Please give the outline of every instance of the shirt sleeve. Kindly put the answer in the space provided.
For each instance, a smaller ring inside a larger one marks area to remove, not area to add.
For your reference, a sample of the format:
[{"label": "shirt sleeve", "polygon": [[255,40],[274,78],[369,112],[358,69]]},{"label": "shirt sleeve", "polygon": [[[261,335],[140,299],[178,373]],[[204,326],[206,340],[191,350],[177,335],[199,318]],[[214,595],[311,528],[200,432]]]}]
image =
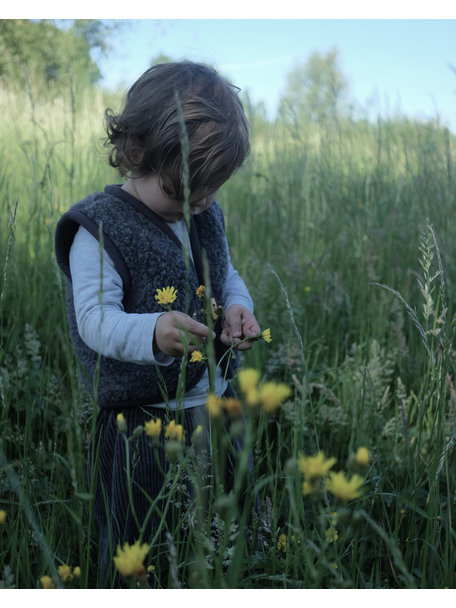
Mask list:
[{"label": "shirt sleeve", "polygon": [[100,247],[99,243],[85,228],[79,227],[70,250],[70,268],[73,286],[74,302],[78,331],[83,341],[93,350],[107,357],[139,364],[148,364],[157,363],[165,366],[172,362],[173,358],[161,353],[154,356],[153,347],[153,339],[156,321],[162,313],[154,313],[142,314],[125,312],[123,306],[123,292],[122,281],[108,253]]},{"label": "shirt sleeve", "polygon": [[228,269],[223,292],[223,306],[226,311],[231,305],[236,304],[244,306],[252,313],[254,309],[253,302],[248,290],[242,278],[237,271],[232,267],[229,251],[227,243],[228,263]]}]

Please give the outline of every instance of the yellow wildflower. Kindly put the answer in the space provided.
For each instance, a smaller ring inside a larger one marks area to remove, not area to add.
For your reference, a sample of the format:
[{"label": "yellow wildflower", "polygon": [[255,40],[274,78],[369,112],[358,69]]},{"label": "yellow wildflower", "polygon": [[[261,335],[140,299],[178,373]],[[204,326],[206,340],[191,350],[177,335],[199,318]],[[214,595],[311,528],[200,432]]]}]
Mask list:
[{"label": "yellow wildflower", "polygon": [[205,293],[205,289],[206,289],[204,285],[200,285],[197,289],[196,291],[196,295],[201,299],[203,298]]},{"label": "yellow wildflower", "polygon": [[201,362],[203,359],[204,358],[202,353],[198,350],[196,350],[192,352],[190,360],[190,363]]},{"label": "yellow wildflower", "polygon": [[203,432],[203,427],[200,423],[195,429],[193,432],[192,437],[191,436],[192,443],[199,443],[201,439]]},{"label": "yellow wildflower", "polygon": [[51,589],[55,588],[55,586],[50,576],[46,575],[45,575],[40,578],[40,581],[43,589]]},{"label": "yellow wildflower", "polygon": [[355,455],[355,459],[356,463],[363,466],[367,466],[369,463],[370,457],[370,453],[367,447],[359,447]]},{"label": "yellow wildflower", "polygon": [[302,484],[302,492],[303,496],[307,496],[313,493],[313,492],[315,488],[314,484],[308,481],[304,481]]},{"label": "yellow wildflower", "polygon": [[283,383],[267,382],[262,385],[259,391],[259,397],[264,411],[271,412],[278,408],[279,406],[292,392],[290,387]]},{"label": "yellow wildflower", "polygon": [[226,399],[222,399],[222,403],[223,407],[228,413],[231,417],[236,417],[240,415],[241,413],[241,405],[240,401],[234,398],[224,398]]},{"label": "yellow wildflower", "polygon": [[241,391],[246,395],[255,388],[256,390],[260,377],[260,373],[258,370],[251,368],[247,368],[239,370],[238,375],[238,380]]},{"label": "yellow wildflower", "polygon": [[153,438],[158,438],[161,432],[162,426],[162,422],[160,418],[156,419],[152,419],[144,423],[144,430],[147,435]]},{"label": "yellow wildflower", "polygon": [[338,530],[332,526],[325,531],[325,536],[328,542],[332,543],[337,541],[339,536]]},{"label": "yellow wildflower", "polygon": [[210,393],[206,403],[206,407],[211,417],[215,418],[220,416],[222,409],[222,400],[215,395],[214,393]]},{"label": "yellow wildflower", "polygon": [[323,451],[319,451],[316,455],[310,456],[300,455],[298,462],[298,466],[301,472],[304,476],[306,480],[312,480],[324,477],[328,474],[328,472],[336,462],[336,458],[330,458],[326,459]]},{"label": "yellow wildflower", "polygon": [[157,295],[155,295],[155,298],[159,304],[165,306],[171,304],[175,301],[177,296],[177,292],[175,288],[171,286],[167,286],[162,289],[157,289]]},{"label": "yellow wildflower", "polygon": [[183,441],[184,437],[184,430],[182,424],[176,424],[174,419],[167,426],[165,432],[165,439],[167,439],[179,441]]},{"label": "yellow wildflower", "polygon": [[79,578],[81,575],[81,568],[78,566],[76,566],[73,570],[73,575],[75,578]]},{"label": "yellow wildflower", "polygon": [[280,534],[277,544],[277,551],[285,553],[287,550],[287,539],[286,535],[282,533],[283,534]]},{"label": "yellow wildflower", "polygon": [[117,554],[113,558],[115,566],[120,574],[125,577],[143,575],[145,571],[143,562],[148,552],[149,548],[147,543],[140,545],[138,540],[132,545],[125,543],[122,549],[119,545],[117,548]]},{"label": "yellow wildflower", "polygon": [[261,337],[265,342],[270,343],[272,340],[271,335],[271,331],[269,328],[261,332]]},{"label": "yellow wildflower", "polygon": [[361,488],[365,479],[355,473],[349,481],[345,476],[343,472],[339,472],[337,473],[331,472],[329,478],[326,483],[326,489],[338,498],[342,500],[351,500],[357,498],[362,494]]},{"label": "yellow wildflower", "polygon": [[116,418],[118,430],[122,433],[126,432],[127,428],[127,426],[125,418],[123,414],[119,413]]},{"label": "yellow wildflower", "polygon": [[1,509],[0,512],[0,525],[3,525],[5,523],[7,516],[7,514],[5,510]]},{"label": "yellow wildflower", "polygon": [[66,582],[72,578],[71,569],[69,565],[63,564],[65,565],[60,565],[58,568],[58,572],[63,582]]}]

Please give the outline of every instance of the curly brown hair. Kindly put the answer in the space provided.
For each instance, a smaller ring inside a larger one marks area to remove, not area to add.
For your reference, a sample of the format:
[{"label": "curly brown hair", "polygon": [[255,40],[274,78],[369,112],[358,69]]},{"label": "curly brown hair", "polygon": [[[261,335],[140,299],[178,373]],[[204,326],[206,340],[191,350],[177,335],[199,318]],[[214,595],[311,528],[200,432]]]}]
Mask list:
[{"label": "curly brown hair", "polygon": [[190,60],[158,64],[150,68],[132,85],[127,94],[123,111],[117,115],[109,108],[105,111],[107,138],[106,145],[110,147],[109,161],[123,176],[140,177],[151,174],[158,174],[164,193],[178,200],[183,200],[183,157],[181,146],[182,129],[179,118],[184,121],[189,143],[188,161],[190,194],[203,194],[216,190],[241,166],[250,150],[248,123],[238,94],[239,89],[226,81],[211,67]]}]

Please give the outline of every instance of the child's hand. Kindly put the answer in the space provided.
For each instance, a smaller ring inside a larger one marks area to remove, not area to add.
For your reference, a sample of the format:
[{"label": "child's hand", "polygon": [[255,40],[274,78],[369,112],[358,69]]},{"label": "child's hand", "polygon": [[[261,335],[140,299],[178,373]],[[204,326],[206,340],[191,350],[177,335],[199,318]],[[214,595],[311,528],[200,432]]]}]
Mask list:
[{"label": "child's hand", "polygon": [[195,350],[202,341],[210,336],[211,330],[205,325],[196,321],[184,313],[177,311],[170,311],[161,315],[156,322],[154,336],[154,352],[158,350],[172,357],[181,357],[184,353],[184,344],[188,339],[190,342],[188,352]]},{"label": "child's hand", "polygon": [[[221,341],[227,346],[231,346],[234,340],[235,344],[246,338],[256,336],[261,331],[253,313],[246,308],[240,305],[232,305],[225,312],[223,323],[223,330],[220,336]],[[237,350],[247,350],[253,347],[253,341],[245,341],[237,346]]]}]

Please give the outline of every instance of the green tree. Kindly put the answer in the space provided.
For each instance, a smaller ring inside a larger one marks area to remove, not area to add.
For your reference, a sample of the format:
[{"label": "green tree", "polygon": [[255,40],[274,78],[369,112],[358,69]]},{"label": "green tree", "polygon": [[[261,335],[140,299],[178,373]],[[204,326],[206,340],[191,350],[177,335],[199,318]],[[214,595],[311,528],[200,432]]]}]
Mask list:
[{"label": "green tree", "polygon": [[348,83],[338,64],[338,51],[334,49],[324,54],[315,51],[306,61],[298,63],[288,75],[286,87],[279,106],[279,116],[286,119],[291,119],[295,122],[300,121],[326,122],[338,118],[342,112],[348,110],[347,98],[348,90]]},{"label": "green tree", "polygon": [[102,50],[106,49],[104,24],[96,20],[76,20],[59,28],[55,22],[48,20],[35,20],[16,19],[12,20],[0,20],[0,80],[3,86],[14,86],[30,88],[43,95],[50,87],[54,90],[60,86],[65,87],[70,83],[77,83],[79,88],[95,83],[101,76],[99,69],[90,54],[91,50],[97,47]]}]

